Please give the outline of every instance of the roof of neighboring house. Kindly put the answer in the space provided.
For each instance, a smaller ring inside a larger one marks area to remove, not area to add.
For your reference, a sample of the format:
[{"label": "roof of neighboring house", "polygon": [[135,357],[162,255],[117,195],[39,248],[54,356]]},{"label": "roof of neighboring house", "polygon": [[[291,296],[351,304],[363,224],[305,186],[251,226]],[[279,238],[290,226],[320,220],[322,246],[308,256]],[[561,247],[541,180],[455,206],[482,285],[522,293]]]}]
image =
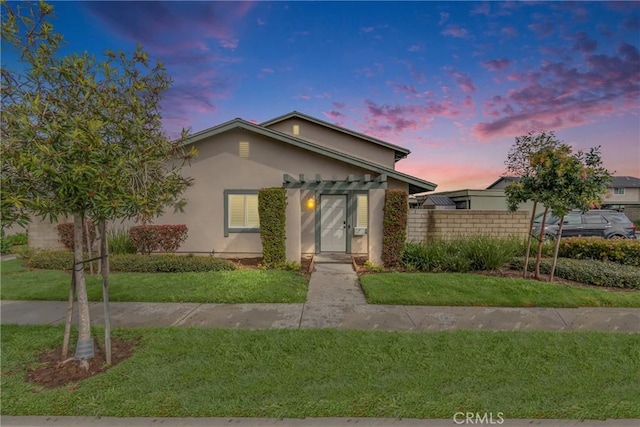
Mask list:
[{"label": "roof of neighboring house", "polygon": [[425,204],[430,202],[435,206],[455,206],[455,202],[452,201],[449,197],[441,195],[430,195],[426,197]]},{"label": "roof of neighboring house", "polygon": [[487,187],[486,189],[491,189],[499,183],[503,181],[514,182],[512,181],[517,181],[521,178],[518,177],[508,176],[502,176],[488,186]]},{"label": "roof of neighboring house", "polygon": [[299,112],[294,111],[261,123],[260,126],[267,127],[279,122],[293,118],[298,118],[332,129],[345,134],[353,136],[378,145],[394,150],[396,162],[406,157],[410,154],[410,150],[387,142],[346,128],[333,124]]},{"label": "roof of neighboring house", "polygon": [[358,158],[281,132],[249,122],[239,118],[232,120],[196,133],[190,136],[184,141],[184,145],[192,144],[202,140],[228,131],[234,129],[240,128],[282,141],[297,147],[301,148],[338,160],[360,167],[380,173],[409,184],[409,193],[411,194],[434,190],[437,185],[425,180]]},{"label": "roof of neighboring house", "polygon": [[[622,188],[640,188],[640,178],[633,177],[629,176],[613,176],[609,187]],[[487,189],[490,189],[502,181],[506,181],[510,182],[519,181],[520,177],[507,176],[503,176],[488,186]]]},{"label": "roof of neighboring house", "polygon": [[612,182],[611,187],[620,188],[640,188],[640,178],[633,177],[629,176],[612,176]]}]

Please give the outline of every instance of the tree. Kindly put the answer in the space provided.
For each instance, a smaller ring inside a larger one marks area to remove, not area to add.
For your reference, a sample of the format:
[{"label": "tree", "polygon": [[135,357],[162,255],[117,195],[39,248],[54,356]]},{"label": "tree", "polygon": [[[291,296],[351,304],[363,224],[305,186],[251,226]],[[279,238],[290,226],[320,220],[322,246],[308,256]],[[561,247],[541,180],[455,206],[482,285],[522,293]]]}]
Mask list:
[{"label": "tree", "polygon": [[[507,175],[520,178],[519,181],[509,184],[505,189],[506,200],[510,211],[516,211],[519,205],[530,200],[534,202],[529,225],[529,231],[527,236],[523,278],[527,277],[531,240],[535,216],[538,203],[541,202],[536,182],[536,167],[531,161],[531,157],[536,153],[544,149],[557,147],[560,143],[553,132],[542,131],[538,133],[532,132],[522,136],[516,137],[515,143],[508,154],[507,159],[505,162]],[[546,219],[546,209],[542,219]]]},{"label": "tree", "polygon": [[[586,154],[582,152],[573,153],[571,146],[558,142],[553,133],[549,133],[553,138],[544,137],[541,145],[528,143],[524,146],[518,146],[517,156],[509,157],[514,160],[515,165],[521,165],[522,177],[520,181],[509,185],[505,191],[510,209],[515,210],[520,203],[532,199],[536,203],[543,203],[545,207],[542,217],[535,262],[534,277],[539,280],[540,265],[547,215],[550,210],[559,220],[559,227],[550,279],[553,280],[561,235],[564,216],[573,209],[587,210],[592,207],[599,205],[611,175],[602,165],[599,148],[593,148]],[[525,257],[525,273],[528,267],[528,257]]]},{"label": "tree", "polygon": [[159,103],[164,92],[169,86],[170,80],[161,62],[150,67],[147,53],[139,47],[131,54],[107,51],[105,60],[98,61],[87,53],[62,56],[58,53],[64,37],[54,31],[51,22],[53,7],[43,2],[38,5],[24,2],[14,7],[2,2],[2,40],[16,49],[24,66],[20,71],[2,68],[2,111],[0,117],[2,128],[2,220],[26,221],[25,212],[54,220],[61,216],[73,215],[75,231],[74,271],[79,313],[79,335],[75,356],[86,369],[93,352],[82,249],[82,223],[87,216],[98,222],[103,234],[105,220],[120,218],[140,218],[146,221],[159,214],[170,204],[179,209],[186,203],[179,196],[191,183],[191,179],[181,176],[181,169],[196,150],[185,152],[181,143],[171,143],[163,133]]}]

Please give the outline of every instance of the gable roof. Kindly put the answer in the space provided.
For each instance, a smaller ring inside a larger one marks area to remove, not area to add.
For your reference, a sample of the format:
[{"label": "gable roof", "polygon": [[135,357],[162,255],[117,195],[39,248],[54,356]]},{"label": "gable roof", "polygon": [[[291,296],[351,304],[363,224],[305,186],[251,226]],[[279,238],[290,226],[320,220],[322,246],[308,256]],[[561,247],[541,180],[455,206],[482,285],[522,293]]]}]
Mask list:
[{"label": "gable roof", "polygon": [[[633,177],[629,176],[612,176],[611,182],[609,183],[608,187],[623,188],[640,188],[640,178]],[[508,183],[521,180],[519,177],[507,176],[503,176],[488,186],[487,189],[491,189],[500,182],[505,181]]]},{"label": "gable roof", "polygon": [[243,129],[287,143],[296,147],[301,148],[356,166],[383,174],[408,184],[410,194],[428,191],[433,191],[437,185],[428,181],[420,179],[374,163],[331,149],[325,147],[284,133],[249,122],[240,118],[237,118],[224,123],[196,133],[188,137],[183,143],[183,145],[189,145],[210,137],[235,129]]},{"label": "gable roof", "polygon": [[410,154],[410,150],[387,142],[346,128],[327,122],[305,114],[295,111],[294,111],[287,114],[271,119],[260,124],[260,126],[267,127],[280,122],[293,118],[297,118],[311,122],[334,130],[381,146],[389,149],[394,150],[394,156],[396,162],[406,157]]}]

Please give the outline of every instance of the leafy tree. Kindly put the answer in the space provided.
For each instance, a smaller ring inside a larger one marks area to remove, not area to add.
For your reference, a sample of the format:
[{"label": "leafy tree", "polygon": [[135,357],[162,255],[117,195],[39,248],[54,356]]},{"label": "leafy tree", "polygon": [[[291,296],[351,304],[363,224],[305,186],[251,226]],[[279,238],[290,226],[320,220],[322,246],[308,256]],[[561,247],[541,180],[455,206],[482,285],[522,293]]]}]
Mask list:
[{"label": "leafy tree", "polygon": [[[610,177],[609,173],[602,165],[599,148],[593,148],[587,153],[581,152],[573,153],[571,147],[558,141],[552,133],[545,134],[540,145],[527,142],[524,148],[520,146],[517,155],[512,157],[516,166],[521,165],[520,171],[524,175],[519,182],[509,185],[505,191],[510,209],[515,210],[520,203],[530,200],[545,204],[538,241],[534,277],[539,278],[540,265],[547,215],[550,210],[560,220],[550,280],[553,279],[561,235],[564,216],[573,209],[587,210],[600,203]],[[525,259],[525,272],[529,260]]]},{"label": "leafy tree", "polygon": [[[531,241],[535,216],[538,203],[542,201],[535,180],[537,172],[535,165],[531,161],[531,157],[540,151],[549,148],[557,147],[560,143],[553,132],[542,131],[538,133],[532,132],[522,136],[516,137],[514,145],[509,152],[505,162],[507,175],[520,178],[519,181],[510,184],[504,189],[509,210],[516,211],[519,205],[530,200],[534,202],[529,225],[529,232],[527,237],[523,277],[527,278],[528,265]],[[543,219],[546,219],[546,211]]]},{"label": "leafy tree", "polygon": [[148,221],[170,204],[180,208],[185,204],[180,195],[192,181],[180,174],[181,168],[196,151],[184,152],[181,143],[171,143],[163,133],[159,102],[171,82],[162,64],[150,65],[147,54],[139,47],[131,54],[107,51],[105,60],[99,61],[87,53],[64,55],[58,53],[64,39],[50,23],[54,7],[43,2],[12,5],[2,2],[2,38],[5,45],[12,46],[19,54],[23,67],[20,71],[2,67],[1,153],[2,157],[2,221],[23,223],[28,220],[28,214],[49,218],[53,221],[62,216],[73,215],[75,231],[74,270],[79,312],[79,335],[76,356],[86,368],[93,352],[82,249],[82,223],[86,216],[101,224],[103,234],[105,220],[119,218],[137,218]]}]

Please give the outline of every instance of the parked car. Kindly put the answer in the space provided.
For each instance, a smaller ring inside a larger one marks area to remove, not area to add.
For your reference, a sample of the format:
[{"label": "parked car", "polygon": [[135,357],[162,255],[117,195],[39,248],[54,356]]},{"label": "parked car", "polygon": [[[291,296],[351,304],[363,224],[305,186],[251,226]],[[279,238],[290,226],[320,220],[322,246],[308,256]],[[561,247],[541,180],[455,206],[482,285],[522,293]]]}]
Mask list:
[{"label": "parked car", "polygon": [[[575,210],[564,216],[562,231],[562,237],[598,236],[609,239],[618,238],[623,238],[636,239],[636,227],[634,223],[630,221],[624,213],[612,210],[592,210],[585,212]],[[545,239],[552,240],[557,237],[559,226],[559,217],[555,216],[550,212],[547,216],[545,224]],[[534,220],[533,235],[537,237],[540,235],[540,230],[542,219],[542,214],[538,214]]]}]

